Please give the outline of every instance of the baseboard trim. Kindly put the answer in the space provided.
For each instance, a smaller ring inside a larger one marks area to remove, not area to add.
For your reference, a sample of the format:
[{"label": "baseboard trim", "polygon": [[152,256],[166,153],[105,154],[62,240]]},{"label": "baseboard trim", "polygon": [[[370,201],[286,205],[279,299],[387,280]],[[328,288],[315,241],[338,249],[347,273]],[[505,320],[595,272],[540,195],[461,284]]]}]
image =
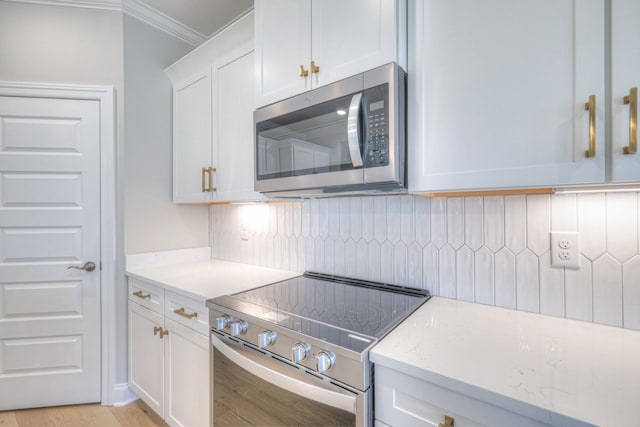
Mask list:
[{"label": "baseboard trim", "polygon": [[113,395],[113,406],[118,407],[127,405],[132,402],[140,398],[129,388],[128,383],[121,383],[115,385]]}]

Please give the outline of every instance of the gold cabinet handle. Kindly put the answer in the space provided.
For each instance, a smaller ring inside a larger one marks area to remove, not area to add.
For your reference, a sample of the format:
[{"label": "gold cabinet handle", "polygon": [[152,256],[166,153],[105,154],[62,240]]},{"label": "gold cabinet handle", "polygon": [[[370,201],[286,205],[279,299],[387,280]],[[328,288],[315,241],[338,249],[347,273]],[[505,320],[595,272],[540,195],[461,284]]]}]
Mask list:
[{"label": "gold cabinet handle", "polygon": [[585,156],[588,158],[592,158],[596,156],[596,96],[592,94],[589,98],[589,102],[585,103],[585,110],[589,111],[589,149],[585,151]]},{"label": "gold cabinet handle", "polygon": [[315,73],[319,73],[320,69],[320,67],[316,65],[314,61],[312,60],[310,64],[310,69],[312,74]]},{"label": "gold cabinet handle", "polygon": [[629,115],[630,113],[629,122],[629,146],[625,146],[623,149],[623,153],[626,155],[633,154],[637,154],[638,131],[637,127],[638,111],[638,89],[639,88],[635,87],[630,89],[629,95],[624,97],[624,103],[629,104],[630,108]]},{"label": "gold cabinet handle", "polygon": [[208,168],[209,178],[209,186],[207,191],[212,192],[214,192],[218,189],[215,187],[213,187],[213,173],[216,173],[216,168],[210,167]]},{"label": "gold cabinet handle", "polygon": [[453,417],[447,416],[445,414],[445,420],[444,424],[439,424],[439,427],[454,427],[454,425],[455,421]]},{"label": "gold cabinet handle", "polygon": [[133,292],[133,295],[138,297],[142,299],[149,299],[151,298],[151,294],[147,293],[148,294],[143,293],[143,291],[139,290],[140,291]]},{"label": "gold cabinet handle", "polygon": [[205,188],[205,176],[208,170],[207,168],[202,168],[202,192],[207,192],[208,190],[209,189]]},{"label": "gold cabinet handle", "polygon": [[154,329],[154,335],[158,335],[156,334],[160,333],[162,334],[162,327],[158,326],[155,326]]},{"label": "gold cabinet handle", "polygon": [[161,339],[165,338],[163,337],[169,334],[169,331],[167,330],[162,330],[161,328],[160,333],[160,339]]},{"label": "gold cabinet handle", "polygon": [[299,68],[299,76],[302,77],[307,77],[309,72],[309,71],[304,69],[303,65],[300,65]]},{"label": "gold cabinet handle", "polygon": [[197,317],[198,315],[197,311],[189,314],[185,312],[185,308],[183,307],[181,307],[181,308],[173,310],[175,314],[179,315],[188,319],[192,319]]}]

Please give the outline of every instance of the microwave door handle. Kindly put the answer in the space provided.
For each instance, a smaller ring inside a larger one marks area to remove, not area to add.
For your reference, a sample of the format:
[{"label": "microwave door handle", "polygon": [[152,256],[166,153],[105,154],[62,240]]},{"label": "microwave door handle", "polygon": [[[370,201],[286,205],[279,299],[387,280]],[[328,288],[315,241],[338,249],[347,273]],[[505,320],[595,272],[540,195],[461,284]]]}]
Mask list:
[{"label": "microwave door handle", "polygon": [[360,134],[359,127],[362,93],[358,93],[353,96],[351,101],[348,114],[347,127],[348,145],[351,161],[354,167],[362,167],[363,165],[362,154],[360,148]]},{"label": "microwave door handle", "polygon": [[276,386],[294,393],[298,395],[350,413],[356,413],[356,397],[344,395],[333,391],[324,389],[298,380],[294,378],[272,370],[242,355],[227,345],[219,338],[211,334],[211,340],[214,347],[230,360],[244,370]]}]

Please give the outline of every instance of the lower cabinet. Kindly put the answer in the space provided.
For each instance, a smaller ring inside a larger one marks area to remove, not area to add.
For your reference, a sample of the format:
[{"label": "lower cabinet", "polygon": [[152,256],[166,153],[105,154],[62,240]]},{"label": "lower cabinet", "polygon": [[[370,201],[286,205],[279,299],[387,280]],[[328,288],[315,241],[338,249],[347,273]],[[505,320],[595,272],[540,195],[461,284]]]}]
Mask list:
[{"label": "lower cabinet", "polygon": [[[170,316],[175,316],[177,312],[185,316],[192,316],[195,312],[181,307],[168,313],[159,313],[138,303],[141,291],[143,296],[149,294],[144,289],[144,283],[136,282],[138,295],[133,295],[131,290],[135,287],[130,285],[130,298],[137,298],[129,301],[129,387],[171,426],[192,427],[209,426],[209,357],[208,336],[192,328],[171,320]],[[169,302],[172,298],[167,295],[165,308],[170,306]],[[194,319],[187,319],[187,324]]]},{"label": "lower cabinet", "polygon": [[467,396],[410,376],[394,370],[376,365],[375,370],[375,427],[447,426],[464,427],[478,427],[482,426],[501,427],[513,426],[524,427],[542,427],[548,425]]},{"label": "lower cabinet", "polygon": [[171,426],[209,426],[209,356],[208,337],[184,327],[166,318],[165,325],[167,333],[164,350],[165,362],[165,421]]},{"label": "lower cabinet", "polygon": [[160,416],[164,416],[164,343],[160,336],[160,332],[163,332],[164,321],[163,316],[133,302],[129,302],[129,387]]}]

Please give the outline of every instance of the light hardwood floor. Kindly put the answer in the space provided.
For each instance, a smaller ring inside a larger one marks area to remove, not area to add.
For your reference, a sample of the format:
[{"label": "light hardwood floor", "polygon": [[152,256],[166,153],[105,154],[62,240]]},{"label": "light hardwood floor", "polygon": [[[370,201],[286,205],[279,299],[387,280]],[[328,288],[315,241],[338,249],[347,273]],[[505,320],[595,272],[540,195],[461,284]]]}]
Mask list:
[{"label": "light hardwood floor", "polygon": [[140,399],[124,407],[108,407],[95,404],[42,408],[0,412],[0,427],[65,427],[69,426],[76,427],[164,427],[168,425]]}]

